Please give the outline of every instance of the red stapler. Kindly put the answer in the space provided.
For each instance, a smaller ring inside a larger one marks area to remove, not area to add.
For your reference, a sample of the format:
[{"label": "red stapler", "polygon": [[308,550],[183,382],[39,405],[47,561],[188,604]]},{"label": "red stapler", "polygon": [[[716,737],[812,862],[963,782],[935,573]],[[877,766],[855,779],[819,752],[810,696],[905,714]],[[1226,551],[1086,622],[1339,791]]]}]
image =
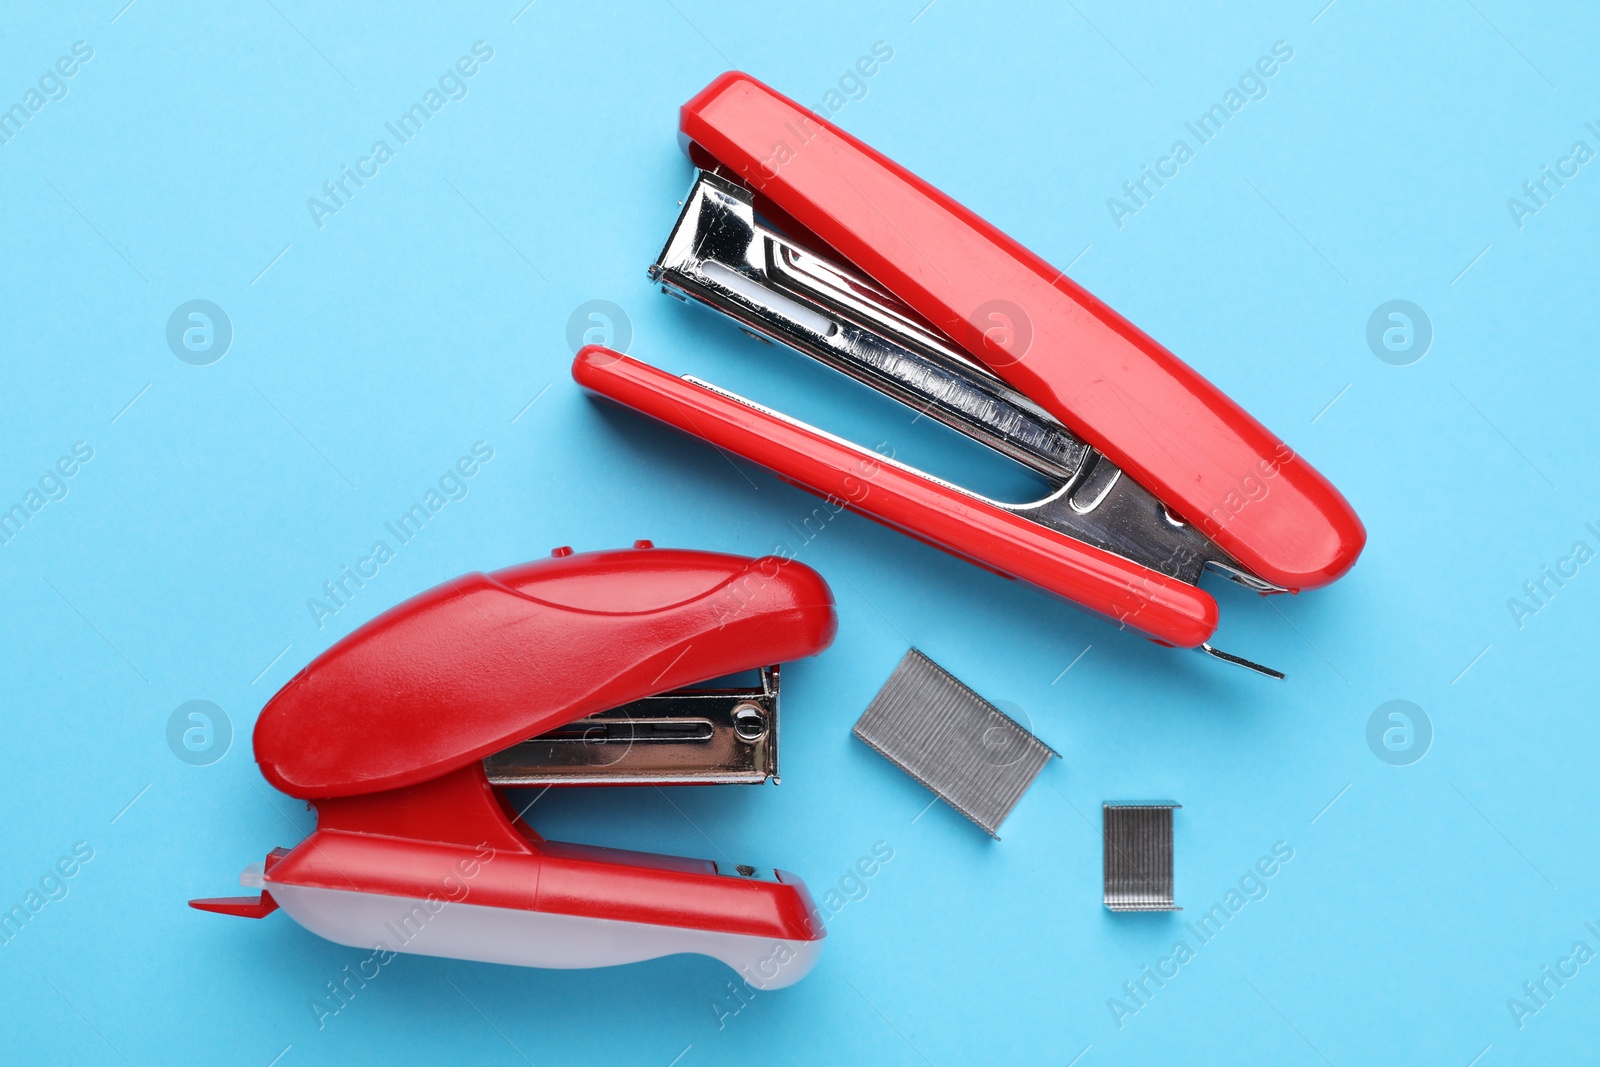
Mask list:
[{"label": "red stapler", "polygon": [[1168,645],[1192,648],[1274,675],[1278,674],[1209,646],[1217,624],[1217,603],[1196,584],[1210,570],[1262,593],[1292,592],[1333,582],[1355,564],[1366,532],[1344,497],[1300,456],[1173,354],[1050,265],[930,185],[832,124],[745,74],[728,72],[681,108],[681,137],[700,172],[651,275],[667,293],[722,311],[754,334],[808,354],[1037,471],[1052,485],[1044,499],[1018,504],[987,499],[691,377],[681,378],[595,345],[579,352],[572,373],[582,386],[771,469],[780,477],[1001,574],[1030,582]]},{"label": "red stapler", "polygon": [[[608,966],[679,953],[703,953],[733,966],[756,988],[781,988],[806,975],[818,957],[825,931],[804,883],[785,871],[546,841],[527,826],[497,786],[754,783],[777,778],[778,661],[817,654],[830,644],[837,626],[832,594],[818,573],[795,561],[662,549],[638,541],[635,549],[577,554],[558,548],[551,558],[488,574],[470,574],[419,595],[361,626],[301,670],[263,709],[253,734],[256,760],[270,784],[315,806],[318,827],[293,850],[276,850],[240,880],[261,890],[257,896],[193,900],[201,910],[259,918],[280,907],[305,928],[342,945],[549,968]],[[683,687],[758,668],[761,684],[745,689]]]}]

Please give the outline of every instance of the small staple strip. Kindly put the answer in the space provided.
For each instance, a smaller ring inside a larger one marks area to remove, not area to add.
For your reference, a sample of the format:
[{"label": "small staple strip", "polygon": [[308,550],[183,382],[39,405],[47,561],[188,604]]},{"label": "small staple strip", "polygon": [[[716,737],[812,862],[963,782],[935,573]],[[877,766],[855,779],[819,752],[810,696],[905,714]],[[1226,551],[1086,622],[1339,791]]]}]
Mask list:
[{"label": "small staple strip", "polygon": [[1169,801],[1107,802],[1103,804],[1104,870],[1104,906],[1111,911],[1181,911],[1174,903],[1173,809],[1182,806]]},{"label": "small staple strip", "polygon": [[998,840],[997,830],[1049,759],[1060,755],[916,649],[909,650],[853,728],[855,735]]}]

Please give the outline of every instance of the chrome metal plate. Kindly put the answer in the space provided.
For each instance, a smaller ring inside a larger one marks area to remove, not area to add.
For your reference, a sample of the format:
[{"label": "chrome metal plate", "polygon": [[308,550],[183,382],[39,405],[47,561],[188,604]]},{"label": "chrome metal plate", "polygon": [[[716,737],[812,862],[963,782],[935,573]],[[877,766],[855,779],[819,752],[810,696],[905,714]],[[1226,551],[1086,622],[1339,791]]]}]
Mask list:
[{"label": "chrome metal plate", "polygon": [[755,784],[778,779],[778,720],[779,666],[762,667],[760,686],[746,689],[687,689],[651,696],[574,722],[491,755],[483,761],[490,783],[499,786],[683,784]]}]

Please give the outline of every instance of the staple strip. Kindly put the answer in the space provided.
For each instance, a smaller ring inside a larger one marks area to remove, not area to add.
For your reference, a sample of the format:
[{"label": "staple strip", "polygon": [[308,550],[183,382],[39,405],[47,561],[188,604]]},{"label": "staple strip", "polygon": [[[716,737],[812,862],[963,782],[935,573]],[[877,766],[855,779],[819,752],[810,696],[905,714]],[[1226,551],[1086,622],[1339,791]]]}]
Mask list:
[{"label": "staple strip", "polygon": [[1113,911],[1159,911],[1182,910],[1174,905],[1173,837],[1173,809],[1179,805],[1169,802],[1109,803],[1103,805],[1104,866],[1104,906]]},{"label": "staple strip", "polygon": [[1049,759],[1059,754],[921,653],[910,649],[855,725],[855,735],[998,840],[997,829]]}]

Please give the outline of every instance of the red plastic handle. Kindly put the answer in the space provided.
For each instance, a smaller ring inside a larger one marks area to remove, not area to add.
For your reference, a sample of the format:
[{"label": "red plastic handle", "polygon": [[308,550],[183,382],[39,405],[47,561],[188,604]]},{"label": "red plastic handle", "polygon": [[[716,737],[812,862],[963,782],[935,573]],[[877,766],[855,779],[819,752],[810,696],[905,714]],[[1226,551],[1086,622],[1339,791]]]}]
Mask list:
[{"label": "red plastic handle", "polygon": [[581,386],[770,469],[784,480],[1004,575],[1024,580],[1168,644],[1194,648],[1208,639],[1218,624],[1215,600],[1197,588],[1031,522],[853,444],[774,416],[596,344],[578,351],[572,374]]},{"label": "red plastic handle", "polygon": [[683,106],[679,125],[686,138],[886,288],[1112,460],[1252,572],[1291,591],[1327,584],[1351,568],[1365,543],[1365,530],[1345,498],[1319,473],[1191,367],[1036,255],[924,181],[820,117],[743,73],[729,71]]},{"label": "red plastic handle", "polygon": [[831,590],[814,570],[791,560],[642,547],[631,550],[566,554],[492,573],[466,575],[414,597],[368,622],[324,652],[283,687],[263,709],[254,731],[255,756],[265,779],[287,794],[312,800],[401,788],[432,779],[567,722],[641,697],[767,664],[814,655],[830,645],[837,626]]}]

